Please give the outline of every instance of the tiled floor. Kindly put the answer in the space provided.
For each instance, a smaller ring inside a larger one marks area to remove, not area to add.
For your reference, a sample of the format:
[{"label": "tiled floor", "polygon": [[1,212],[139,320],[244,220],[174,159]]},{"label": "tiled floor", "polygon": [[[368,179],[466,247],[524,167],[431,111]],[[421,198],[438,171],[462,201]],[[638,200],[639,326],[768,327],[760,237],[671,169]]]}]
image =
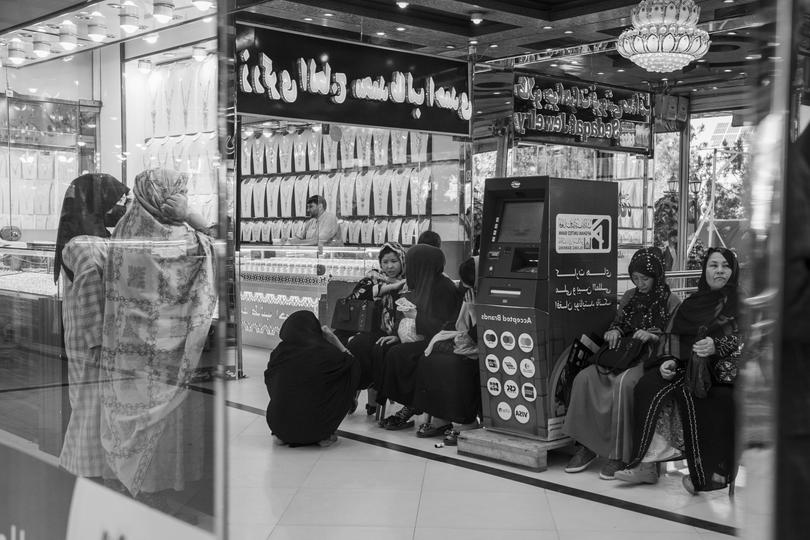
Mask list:
[{"label": "tiled floor", "polygon": [[[462,456],[452,447],[434,448],[435,440],[416,439],[412,431],[391,432],[379,429],[361,407],[340,426],[346,435],[330,448],[309,447],[291,448],[273,445],[262,411],[267,401],[262,376],[266,354],[246,354],[245,363],[247,379],[228,383],[228,401],[247,410],[230,407],[230,537],[237,540],[318,539],[459,539],[470,540],[496,538],[548,540],[600,540],[621,539],[702,540],[731,538],[710,529],[737,527],[736,507],[724,492],[691,497],[680,486],[681,472],[665,474],[657,486],[634,487],[598,480],[598,468],[574,475],[562,472],[567,455],[550,453],[550,469],[539,474]],[[738,501],[744,494],[744,488],[738,488]],[[655,516],[660,509],[666,519]],[[693,518],[679,521],[678,515]],[[394,448],[378,446],[387,442]],[[503,473],[517,476],[502,478]]]}]

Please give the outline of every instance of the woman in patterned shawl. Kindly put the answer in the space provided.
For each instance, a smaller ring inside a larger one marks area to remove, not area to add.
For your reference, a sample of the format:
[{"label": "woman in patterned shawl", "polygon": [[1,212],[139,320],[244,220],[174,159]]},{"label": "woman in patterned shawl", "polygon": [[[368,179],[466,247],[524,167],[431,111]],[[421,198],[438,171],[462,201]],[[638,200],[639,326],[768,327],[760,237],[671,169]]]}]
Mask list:
[{"label": "woman in patterned shawl", "polygon": [[135,179],[133,203],[119,223],[113,235],[104,279],[106,295],[101,362],[106,378],[102,386],[102,440],[108,463],[131,494],[152,493],[168,489],[183,490],[185,482],[202,478],[202,455],[202,427],[203,413],[193,409],[185,382],[198,363],[212,319],[216,299],[211,239],[184,224],[192,221],[185,211],[188,178],[183,174],[155,168],[139,174]]},{"label": "woman in patterned shawl", "polygon": [[[612,480],[616,471],[624,468],[631,457],[633,445],[633,389],[644,372],[644,366],[639,364],[617,374],[600,372],[594,364],[582,370],[574,379],[563,431],[582,445],[564,469],[570,473],[582,472],[599,454],[608,460],[600,472],[600,479]],[[622,337],[633,337],[655,346],[680,302],[679,298],[671,293],[665,279],[661,251],[657,248],[639,249],[633,256],[627,271],[636,287],[625,292],[621,299],[616,317],[603,337],[614,348]]]},{"label": "woman in patterned shawl", "polygon": [[627,470],[616,472],[616,478],[632,483],[654,483],[657,479],[657,462],[685,456],[689,467],[689,475],[683,477],[684,488],[691,493],[721,489],[733,483],[736,470],[734,447],[735,443],[735,406],[733,396],[742,344],[738,323],[738,308],[737,289],[739,266],[735,254],[726,248],[708,248],[697,290],[683,302],[672,322],[669,352],[650,364],[635,388],[635,439],[633,459]]}]

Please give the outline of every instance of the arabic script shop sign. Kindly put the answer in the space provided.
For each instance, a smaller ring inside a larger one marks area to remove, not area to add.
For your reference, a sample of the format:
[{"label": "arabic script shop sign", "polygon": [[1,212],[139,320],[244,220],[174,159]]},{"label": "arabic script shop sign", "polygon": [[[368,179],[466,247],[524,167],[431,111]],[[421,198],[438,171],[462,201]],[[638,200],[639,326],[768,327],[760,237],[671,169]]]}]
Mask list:
[{"label": "arabic script shop sign", "polygon": [[239,92],[236,109],[242,113],[340,123],[350,123],[467,135],[472,109],[467,84],[467,63],[355,44],[238,25],[236,42]]},{"label": "arabic script shop sign", "polygon": [[515,131],[529,140],[561,144],[573,144],[590,147],[641,153],[651,153],[651,97],[649,93],[605,87],[587,83],[577,84],[539,76],[517,75],[514,87],[515,108],[513,116]]}]

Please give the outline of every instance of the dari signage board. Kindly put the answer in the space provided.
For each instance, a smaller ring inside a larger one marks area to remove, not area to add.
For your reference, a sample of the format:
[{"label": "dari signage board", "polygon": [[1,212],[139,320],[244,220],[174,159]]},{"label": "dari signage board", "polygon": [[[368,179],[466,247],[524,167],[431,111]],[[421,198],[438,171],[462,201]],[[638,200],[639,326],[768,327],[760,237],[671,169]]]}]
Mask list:
[{"label": "dari signage board", "polygon": [[472,107],[468,83],[468,66],[466,62],[422,55],[238,24],[236,39],[236,57],[238,89],[237,108],[238,113],[296,119],[444,133],[468,136]]},{"label": "dari signage board", "polygon": [[524,141],[577,146],[647,155],[652,155],[652,99],[650,93],[586,82],[567,81],[539,75],[516,73],[514,85],[513,126],[517,137]]}]

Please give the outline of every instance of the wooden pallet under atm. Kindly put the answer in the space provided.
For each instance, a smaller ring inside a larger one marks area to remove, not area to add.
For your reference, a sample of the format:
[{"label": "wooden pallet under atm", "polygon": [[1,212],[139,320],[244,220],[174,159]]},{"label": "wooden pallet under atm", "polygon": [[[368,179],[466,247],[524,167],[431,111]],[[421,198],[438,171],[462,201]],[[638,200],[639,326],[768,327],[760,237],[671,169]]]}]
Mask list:
[{"label": "wooden pallet under atm", "polygon": [[573,440],[569,437],[548,441],[536,440],[486,429],[475,429],[477,430],[462,431],[458,437],[458,454],[466,456],[480,458],[521,467],[537,472],[541,472],[547,470],[547,454],[549,450],[566,447],[573,443]]}]

